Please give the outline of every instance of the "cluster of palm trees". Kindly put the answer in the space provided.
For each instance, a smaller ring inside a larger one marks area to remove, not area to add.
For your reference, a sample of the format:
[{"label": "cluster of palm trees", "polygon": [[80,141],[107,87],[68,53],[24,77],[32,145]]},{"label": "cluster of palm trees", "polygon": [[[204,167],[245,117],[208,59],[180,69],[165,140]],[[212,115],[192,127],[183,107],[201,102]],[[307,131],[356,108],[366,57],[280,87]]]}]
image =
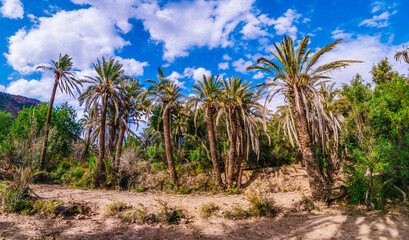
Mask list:
[{"label": "cluster of palm trees", "polygon": [[[277,114],[284,133],[300,151],[309,176],[313,197],[322,198],[325,184],[329,182],[322,173],[313,147],[317,145],[333,159],[333,173],[339,168],[339,159],[337,155],[339,133],[342,129],[342,118],[330,110],[331,92],[325,84],[330,78],[329,73],[359,61],[341,60],[319,65],[320,57],[335,48],[342,40],[337,41],[313,53],[308,48],[309,37],[305,37],[296,48],[292,39],[284,36],[283,42],[275,45],[274,51],[270,51],[273,59],[259,58],[256,65],[247,67],[249,71],[263,71],[269,76],[265,83],[254,85],[240,77],[232,77],[223,79],[218,76],[203,76],[203,79],[193,86],[194,93],[187,97],[183,96],[179,87],[171,80],[165,77],[163,70],[159,68],[157,79],[145,81],[149,87],[145,90],[139,81],[125,74],[121,63],[113,58],[97,60],[94,65],[95,75],[82,80],[76,79],[72,71],[72,61],[68,55],[60,56],[58,62],[52,62],[53,67],[40,67],[54,72],[56,80],[50,102],[51,110],[58,85],[64,91],[72,94],[72,89],[77,89],[84,84],[88,87],[79,97],[80,104],[85,106],[84,129],[87,150],[94,141],[98,143],[98,172],[96,180],[100,186],[104,186],[104,159],[111,157],[114,159],[114,168],[117,172],[120,165],[122,149],[126,133],[131,131],[128,127],[128,123],[140,121],[144,115],[150,117],[155,110],[160,107],[167,166],[173,183],[177,184],[177,175],[173,151],[183,142],[183,132],[187,114],[193,115],[195,126],[200,119],[206,122],[207,140],[204,144],[209,150],[215,182],[220,189],[233,186],[240,186],[246,160],[250,153],[259,154],[259,135],[263,133],[268,136],[266,122],[270,115],[270,111],[266,106],[278,93],[285,97],[285,105],[278,108]],[[218,145],[218,139],[223,135],[228,141],[228,149],[221,151]],[[44,169],[44,164],[47,145],[47,139],[44,144],[40,167]],[[45,128],[47,134],[49,119]],[[224,182],[222,176],[224,172]]]}]

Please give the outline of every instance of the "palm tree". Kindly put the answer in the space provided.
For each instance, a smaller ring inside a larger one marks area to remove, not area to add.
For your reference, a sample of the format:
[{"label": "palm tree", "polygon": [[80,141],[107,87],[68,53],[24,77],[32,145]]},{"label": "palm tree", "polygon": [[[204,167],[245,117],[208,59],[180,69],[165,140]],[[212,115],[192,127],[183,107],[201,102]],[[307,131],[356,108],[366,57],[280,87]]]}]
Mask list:
[{"label": "palm tree", "polygon": [[89,151],[91,143],[93,143],[95,138],[93,138],[92,134],[94,129],[97,124],[98,116],[98,104],[96,103],[95,102],[94,106],[86,110],[82,119],[79,120],[79,123],[84,127],[82,133],[86,139],[85,145],[85,149],[82,158],[85,159],[89,156]]},{"label": "palm tree", "polygon": [[[241,78],[233,77],[224,81],[221,93],[221,102],[222,106],[219,111],[216,123],[218,122],[219,116],[224,115],[230,144],[229,148],[228,157],[226,164],[226,183],[231,187],[233,184],[235,173],[234,169],[235,163],[235,155],[238,154],[239,160],[239,169],[242,168],[242,164],[244,160],[244,153],[249,152],[250,146],[257,155],[259,154],[259,146],[257,128],[262,125],[264,131],[266,131],[266,127],[265,122],[262,117],[264,111],[263,107],[258,103],[259,95],[254,92],[255,86],[251,86],[250,82],[245,81]],[[238,179],[238,185],[240,185],[240,179]],[[235,172],[238,174],[241,170]]]},{"label": "palm tree", "polygon": [[111,58],[106,61],[103,57],[101,62],[98,58],[96,64],[92,64],[97,74],[95,77],[91,77],[87,76],[87,81],[90,85],[84,93],[83,92],[79,98],[81,106],[84,102],[87,109],[96,102],[101,102],[98,147],[99,145],[98,167],[96,181],[99,186],[104,186],[105,170],[104,162],[105,152],[105,134],[106,126],[107,108],[109,101],[113,102],[118,100],[118,87],[123,81],[125,77],[123,73],[122,66],[118,61]]},{"label": "palm tree", "polygon": [[[300,41],[297,50],[295,47],[292,38],[284,36],[283,40],[279,45],[274,44],[276,52],[269,51],[274,57],[277,63],[262,57],[257,60],[257,65],[248,67],[247,70],[261,70],[273,75],[272,81],[264,84],[263,89],[270,88],[266,100],[271,101],[272,97],[277,93],[283,94],[287,102],[291,105],[296,123],[296,130],[302,154],[303,159],[306,165],[313,197],[316,199],[323,199],[324,184],[322,176],[319,171],[319,165],[313,150],[313,140],[310,131],[308,121],[309,116],[313,115],[312,105],[317,109],[322,109],[322,102],[317,92],[316,87],[331,78],[327,75],[334,71],[348,66],[359,61],[347,60],[340,60],[317,66],[321,56],[334,49],[343,39],[334,42],[319,50],[310,56],[311,49],[307,49],[309,39],[309,35]],[[321,115],[324,111],[319,112]]]},{"label": "palm tree", "polygon": [[397,52],[395,55],[395,60],[397,61],[401,61],[403,58],[403,61],[409,64],[409,47],[407,47],[407,48]]},{"label": "palm tree", "polygon": [[125,134],[129,120],[130,116],[136,117],[140,117],[140,113],[143,109],[144,97],[144,91],[141,86],[140,82],[132,78],[131,77],[130,81],[124,83],[119,87],[121,100],[120,102],[120,106],[122,110],[122,118],[120,119],[119,128],[120,128],[119,133],[118,139],[116,145],[116,150],[114,166],[115,171],[118,171],[120,164],[120,160],[122,152],[122,146]]},{"label": "palm tree", "polygon": [[177,176],[173,157],[171,139],[171,128],[170,130],[171,122],[171,114],[178,104],[178,99],[183,96],[180,93],[180,88],[178,87],[165,77],[161,68],[158,69],[157,81],[150,79],[146,81],[152,85],[148,89],[147,97],[148,95],[152,103],[148,108],[148,112],[152,112],[159,104],[163,110],[162,118],[164,138],[165,142],[166,157],[171,178],[174,184],[177,184]]},{"label": "palm tree", "polygon": [[61,92],[65,92],[71,96],[74,96],[73,92],[74,88],[79,93],[80,91],[78,86],[82,86],[81,81],[76,79],[74,74],[71,70],[73,66],[72,59],[69,55],[65,54],[63,57],[61,53],[57,62],[51,60],[51,66],[38,66],[37,69],[39,69],[53,72],[55,79],[47,113],[47,118],[45,124],[45,131],[44,140],[41,153],[39,165],[40,170],[43,170],[45,166],[45,161],[47,149],[48,142],[49,128],[51,120],[52,111],[56,93],[58,87],[60,88]]},{"label": "palm tree", "polygon": [[196,124],[196,117],[198,112],[199,106],[205,110],[208,136],[210,148],[211,158],[216,183],[219,189],[223,190],[224,186],[221,177],[220,167],[219,162],[217,158],[217,151],[216,144],[214,119],[214,115],[220,106],[220,100],[221,89],[222,83],[218,76],[214,77],[213,75],[208,78],[203,74],[203,80],[197,83],[199,84],[193,86],[193,90],[197,94],[191,97],[190,96],[190,100],[195,106],[195,126]]}]

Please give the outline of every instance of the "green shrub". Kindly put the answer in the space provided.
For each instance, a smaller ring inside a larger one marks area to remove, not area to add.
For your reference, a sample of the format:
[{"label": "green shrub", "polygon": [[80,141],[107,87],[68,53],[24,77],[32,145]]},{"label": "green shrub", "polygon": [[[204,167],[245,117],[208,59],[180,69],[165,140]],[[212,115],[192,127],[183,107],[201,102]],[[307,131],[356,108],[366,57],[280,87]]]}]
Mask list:
[{"label": "green shrub", "polygon": [[238,188],[234,186],[235,187],[228,187],[225,191],[224,193],[227,195],[236,195],[241,193],[241,192],[240,188]]},{"label": "green shrub", "polygon": [[142,186],[137,186],[135,190],[137,193],[141,193],[146,191],[146,188]]},{"label": "green shrub", "polygon": [[118,216],[124,211],[130,208],[130,207],[126,205],[123,201],[118,201],[111,203],[106,206],[106,214],[112,216]]},{"label": "green shrub", "polygon": [[62,201],[60,199],[59,201],[52,199],[51,199],[47,201],[39,200],[35,201],[33,205],[33,209],[31,211],[32,214],[37,214],[43,217],[51,217],[55,216],[56,212],[56,207],[62,205]]},{"label": "green shrub", "polygon": [[151,216],[148,214],[147,209],[144,205],[140,204],[140,208],[130,210],[125,213],[122,218],[123,218],[124,221],[132,223],[139,221],[143,223],[145,223],[151,220]]},{"label": "green shrub", "polygon": [[303,207],[304,212],[305,211],[309,211],[307,212],[314,210],[315,208],[314,202],[309,198],[305,196],[302,197],[301,206],[303,206]]},{"label": "green shrub", "polygon": [[181,219],[185,217],[182,210],[173,208],[168,206],[168,203],[165,201],[160,199],[156,199],[161,208],[161,210],[156,214],[152,214],[152,220],[158,222],[169,224],[177,224],[179,223]]},{"label": "green shrub", "polygon": [[252,195],[247,198],[247,200],[250,204],[249,212],[251,216],[260,217],[264,217],[273,218],[282,210],[278,207],[277,207],[275,202],[273,198],[269,198],[262,194],[258,194],[260,195]]},{"label": "green shrub", "polygon": [[220,209],[219,206],[212,202],[210,203],[209,203],[202,205],[200,211],[202,216],[206,218],[209,217]]},{"label": "green shrub", "polygon": [[25,189],[18,188],[14,187],[10,187],[10,188],[5,189],[2,193],[0,197],[2,209],[5,212],[13,212],[17,213],[23,211],[28,211],[32,209],[32,205],[30,201],[30,197]]},{"label": "green shrub", "polygon": [[229,210],[225,210],[224,213],[224,217],[227,219],[236,220],[241,219],[245,219],[251,216],[249,212],[240,207],[236,206]]},{"label": "green shrub", "polygon": [[191,193],[191,189],[187,188],[182,188],[180,191],[181,194],[186,195]]}]

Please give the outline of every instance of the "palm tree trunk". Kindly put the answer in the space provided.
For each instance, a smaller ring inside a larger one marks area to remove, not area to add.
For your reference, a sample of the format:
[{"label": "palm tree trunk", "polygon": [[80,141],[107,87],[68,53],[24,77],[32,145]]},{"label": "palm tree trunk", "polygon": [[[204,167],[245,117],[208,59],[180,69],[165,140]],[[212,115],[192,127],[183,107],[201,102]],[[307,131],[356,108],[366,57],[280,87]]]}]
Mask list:
[{"label": "palm tree trunk", "polygon": [[304,105],[300,96],[297,88],[294,87],[294,111],[296,118],[296,123],[297,133],[301,147],[302,154],[303,160],[306,166],[307,173],[309,178],[310,187],[312,192],[312,197],[316,200],[323,200],[324,196],[324,183],[323,178],[319,171],[319,165],[317,160],[314,155],[311,138],[309,134],[305,110]]},{"label": "palm tree trunk", "polygon": [[126,122],[128,118],[128,110],[125,110],[125,112],[122,120],[120,124],[120,131],[116,145],[116,150],[114,167],[116,172],[118,172],[120,164],[121,157],[122,151],[122,145],[125,133],[127,127],[127,123]]},{"label": "palm tree trunk", "polygon": [[234,171],[234,163],[236,148],[236,140],[237,124],[235,111],[233,109],[231,116],[231,128],[230,145],[228,157],[227,166],[227,173],[226,180],[227,184],[231,187],[233,183]]},{"label": "palm tree trunk", "polygon": [[96,178],[97,183],[100,187],[104,187],[105,183],[105,167],[104,163],[105,151],[105,133],[106,117],[107,109],[108,95],[105,94],[103,97],[101,109],[100,127],[99,138],[99,143],[98,141],[99,147],[98,167],[97,172],[97,180]]},{"label": "palm tree trunk", "polygon": [[55,98],[57,87],[59,83],[59,76],[60,75],[56,74],[53,88],[52,93],[49,104],[48,112],[47,113],[47,117],[45,125],[45,131],[44,140],[42,148],[40,160],[39,165],[40,170],[44,170],[45,166],[45,161],[48,144],[49,128],[50,123],[51,121],[51,117],[52,113],[53,105]]},{"label": "palm tree trunk", "polygon": [[88,158],[89,154],[90,144],[91,141],[92,127],[90,127],[87,132],[87,139],[84,153],[82,157],[84,159]]},{"label": "palm tree trunk", "polygon": [[173,159],[171,142],[170,129],[170,113],[168,109],[166,108],[166,104],[163,105],[163,106],[165,110],[163,111],[165,111],[163,115],[163,127],[165,144],[166,156],[167,161],[170,174],[173,184],[177,184],[177,177],[175,168],[175,164]]},{"label": "palm tree trunk", "polygon": [[209,141],[211,156],[211,158],[213,166],[213,172],[214,170],[216,184],[220,190],[224,189],[223,183],[221,177],[219,162],[218,163],[216,148],[214,132],[213,117],[213,109],[209,108],[207,108],[207,128]]}]

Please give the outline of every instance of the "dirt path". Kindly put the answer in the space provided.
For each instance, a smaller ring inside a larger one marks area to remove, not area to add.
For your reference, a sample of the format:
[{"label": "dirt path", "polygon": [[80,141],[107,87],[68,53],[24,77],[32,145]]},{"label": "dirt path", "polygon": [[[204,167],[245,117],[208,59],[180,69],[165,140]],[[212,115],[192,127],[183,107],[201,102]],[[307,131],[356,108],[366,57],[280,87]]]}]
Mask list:
[{"label": "dirt path", "polygon": [[[315,211],[311,213],[290,211],[301,201],[302,195],[296,192],[278,193],[274,194],[274,198],[279,206],[285,210],[275,219],[267,219],[227,220],[220,216],[215,216],[205,219],[200,216],[200,207],[206,203],[213,202],[217,204],[223,209],[228,209],[235,205],[246,206],[247,202],[242,195],[174,195],[120,191],[85,190],[68,188],[56,185],[34,185],[32,187],[35,193],[44,198],[60,199],[64,201],[84,202],[91,207],[93,214],[85,219],[42,219],[37,216],[25,216],[13,214],[0,214],[0,239],[68,239],[409,239],[409,223],[408,216],[392,213],[382,216],[363,214],[345,214],[344,210],[337,208],[327,208],[320,206],[320,211]],[[189,217],[188,223],[177,225],[168,225],[130,224],[114,217],[109,217],[104,214],[105,206],[115,201],[123,201],[128,204],[136,206],[141,203],[151,210],[158,208],[155,198],[167,201],[169,205],[182,208]]]}]

